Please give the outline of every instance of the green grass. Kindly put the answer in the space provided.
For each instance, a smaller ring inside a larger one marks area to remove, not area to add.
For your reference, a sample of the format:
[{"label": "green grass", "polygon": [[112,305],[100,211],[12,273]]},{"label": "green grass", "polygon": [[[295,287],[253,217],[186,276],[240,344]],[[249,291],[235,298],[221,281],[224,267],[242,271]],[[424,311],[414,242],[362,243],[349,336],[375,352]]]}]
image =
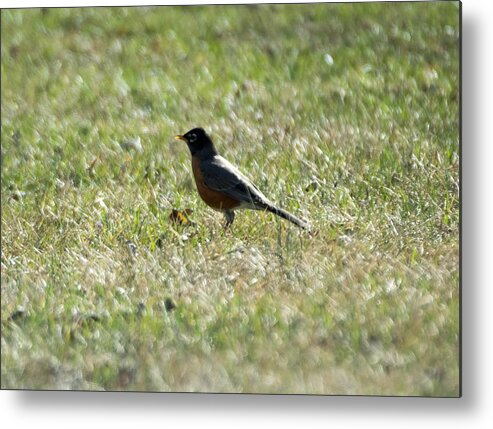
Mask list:
[{"label": "green grass", "polygon": [[[459,392],[459,103],[458,2],[272,6],[57,9],[53,10],[3,10],[1,19],[2,293],[1,388],[244,392],[458,396]],[[172,137],[200,125],[212,135],[220,152],[252,178],[271,200],[313,224],[313,236],[268,213],[239,212],[230,232],[222,232],[223,217],[201,203],[192,180],[188,148]],[[191,226],[178,226],[168,220],[171,209],[193,209]],[[144,152],[125,151],[119,143],[140,136]]]}]

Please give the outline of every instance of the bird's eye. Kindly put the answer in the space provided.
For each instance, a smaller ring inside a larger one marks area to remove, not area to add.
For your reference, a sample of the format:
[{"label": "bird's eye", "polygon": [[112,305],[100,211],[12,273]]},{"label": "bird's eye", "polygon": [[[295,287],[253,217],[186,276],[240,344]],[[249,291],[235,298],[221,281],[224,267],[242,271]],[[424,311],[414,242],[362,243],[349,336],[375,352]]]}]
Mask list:
[{"label": "bird's eye", "polygon": [[192,133],[189,138],[189,140],[192,144],[195,140],[196,142],[197,137],[195,133]]}]

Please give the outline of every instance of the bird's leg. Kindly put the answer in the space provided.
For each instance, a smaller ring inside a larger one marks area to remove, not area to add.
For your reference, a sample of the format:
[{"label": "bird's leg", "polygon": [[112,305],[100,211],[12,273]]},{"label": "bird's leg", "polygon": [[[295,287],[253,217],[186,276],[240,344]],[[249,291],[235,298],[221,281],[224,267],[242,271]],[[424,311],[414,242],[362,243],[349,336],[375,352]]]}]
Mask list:
[{"label": "bird's leg", "polygon": [[233,210],[227,210],[224,212],[226,220],[225,229],[228,229],[231,225],[233,223],[235,215]]}]

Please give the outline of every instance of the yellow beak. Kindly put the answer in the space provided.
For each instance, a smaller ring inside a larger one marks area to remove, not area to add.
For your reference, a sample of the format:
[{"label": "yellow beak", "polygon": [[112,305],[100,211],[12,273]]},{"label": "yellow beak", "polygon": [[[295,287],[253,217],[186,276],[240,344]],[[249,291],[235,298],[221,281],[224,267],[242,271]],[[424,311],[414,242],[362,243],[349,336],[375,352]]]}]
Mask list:
[{"label": "yellow beak", "polygon": [[187,141],[185,137],[182,135],[176,135],[175,138],[177,140],[182,140],[186,142]]}]

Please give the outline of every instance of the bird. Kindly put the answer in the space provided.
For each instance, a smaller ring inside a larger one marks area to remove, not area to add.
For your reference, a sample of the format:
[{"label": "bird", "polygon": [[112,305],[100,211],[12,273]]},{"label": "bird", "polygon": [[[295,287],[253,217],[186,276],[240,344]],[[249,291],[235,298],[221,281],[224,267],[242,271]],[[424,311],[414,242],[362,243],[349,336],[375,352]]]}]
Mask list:
[{"label": "bird", "polygon": [[218,153],[211,138],[201,127],[192,129],[183,135],[176,135],[174,139],[186,142],[191,154],[193,175],[199,195],[206,204],[216,210],[224,213],[226,221],[225,228],[229,229],[235,218],[235,210],[242,209],[263,210],[274,214],[289,221],[303,229],[309,230],[309,224],[290,213],[277,206],[264,195],[254,183],[250,180],[236,167]]}]

